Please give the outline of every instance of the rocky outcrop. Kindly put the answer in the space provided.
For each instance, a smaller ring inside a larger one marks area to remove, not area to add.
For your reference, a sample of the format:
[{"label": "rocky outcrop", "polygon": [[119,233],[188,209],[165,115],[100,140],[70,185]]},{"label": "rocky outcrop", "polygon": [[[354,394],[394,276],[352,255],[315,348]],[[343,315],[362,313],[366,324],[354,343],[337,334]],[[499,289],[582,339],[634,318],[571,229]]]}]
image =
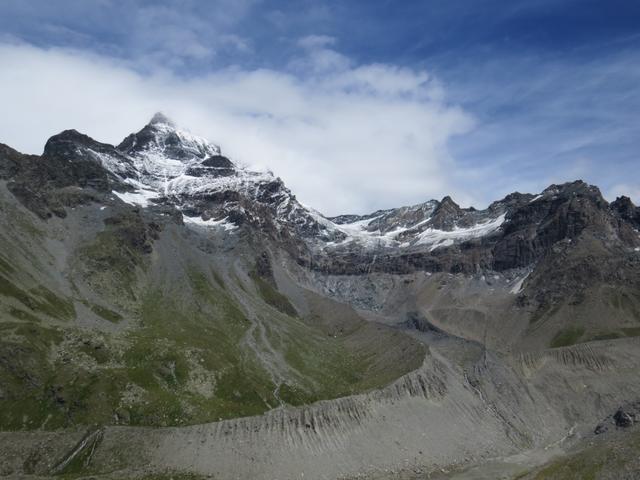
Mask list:
[{"label": "rocky outcrop", "polygon": [[640,420],[640,402],[633,402],[619,407],[612,415],[610,415],[595,427],[594,432],[597,435],[601,435],[606,433],[613,429],[629,429],[637,424]]},{"label": "rocky outcrop", "polygon": [[559,241],[576,239],[585,228],[605,229],[611,225],[611,220],[606,203],[596,186],[592,187],[581,181],[560,185],[552,185],[537,197],[523,204],[519,203],[508,213],[502,236],[497,242],[493,250],[493,267],[498,270],[527,266],[541,258]]},{"label": "rocky outcrop", "polygon": [[622,428],[627,428],[632,426],[635,422],[635,413],[631,413],[626,411],[621,408],[617,410],[613,417],[616,426]]},{"label": "rocky outcrop", "polygon": [[624,221],[629,222],[637,228],[640,228],[640,207],[636,207],[628,196],[620,196],[610,205],[612,211]]}]

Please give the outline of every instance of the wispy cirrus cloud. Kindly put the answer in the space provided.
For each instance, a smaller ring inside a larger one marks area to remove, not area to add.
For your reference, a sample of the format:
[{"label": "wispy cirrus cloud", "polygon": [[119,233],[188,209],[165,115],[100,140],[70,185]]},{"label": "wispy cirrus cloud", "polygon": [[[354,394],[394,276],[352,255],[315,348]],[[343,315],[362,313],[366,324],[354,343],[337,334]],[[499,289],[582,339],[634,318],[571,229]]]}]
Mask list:
[{"label": "wispy cirrus cloud", "polygon": [[[470,172],[469,186],[477,183],[477,174],[490,179],[496,192],[505,194],[516,189],[538,191],[553,182],[563,182],[579,178],[600,186],[607,197],[612,200],[619,192],[615,185],[626,184],[625,175],[636,170],[640,160],[639,152],[640,126],[636,120],[640,102],[640,55],[635,49],[620,49],[597,58],[548,58],[537,56],[500,57],[481,65],[463,66],[449,72],[448,92],[477,117],[477,128],[461,141],[453,144],[451,151],[461,169]],[[504,81],[505,68],[509,73],[509,82]],[[640,185],[640,174],[635,181]]]},{"label": "wispy cirrus cloud", "polygon": [[0,29],[37,46],[81,49],[127,61],[139,69],[153,69],[159,65],[186,73],[193,69],[202,70],[218,63],[226,63],[225,57],[240,54],[251,50],[251,39],[242,35],[237,26],[248,15],[257,0],[214,0],[205,3],[193,0],[142,2],[131,0],[101,0],[93,3],[80,0],[67,0],[63,2],[7,0],[0,5]]}]

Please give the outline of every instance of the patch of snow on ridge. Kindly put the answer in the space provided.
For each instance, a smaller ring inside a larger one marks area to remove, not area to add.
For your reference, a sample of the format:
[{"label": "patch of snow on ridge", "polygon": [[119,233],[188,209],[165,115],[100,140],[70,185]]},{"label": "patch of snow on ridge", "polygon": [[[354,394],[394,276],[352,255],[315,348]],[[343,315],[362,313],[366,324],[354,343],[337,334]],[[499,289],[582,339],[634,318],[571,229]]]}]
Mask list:
[{"label": "patch of snow on ridge", "polygon": [[126,178],[123,183],[126,183],[140,190],[145,190],[152,191],[152,188],[148,185],[143,183],[138,180],[131,178]]},{"label": "patch of snow on ridge", "polygon": [[324,224],[334,230],[342,232],[346,237],[342,243],[352,242],[357,242],[366,246],[395,246],[406,247],[410,246],[410,242],[399,243],[397,237],[404,232],[415,229],[428,222],[430,218],[425,219],[413,225],[405,226],[399,226],[393,230],[382,233],[380,229],[374,230],[368,230],[367,227],[384,216],[384,213],[380,215],[355,221],[350,223],[344,223],[336,224],[323,217]]},{"label": "patch of snow on ridge", "polygon": [[[311,208],[306,207],[316,222],[324,226],[327,230],[343,234],[343,240],[329,242],[324,245],[332,247],[342,244],[356,243],[366,247],[393,247],[408,248],[413,246],[424,245],[429,246],[429,252],[441,247],[450,246],[458,242],[474,238],[479,238],[490,234],[498,230],[505,221],[506,213],[494,218],[467,228],[457,228],[451,231],[446,231],[429,228],[419,233],[419,227],[429,222],[431,218],[424,219],[414,225],[400,226],[392,230],[382,233],[380,229],[372,230],[366,228],[385,214],[374,217],[362,219],[349,223],[335,223]],[[406,231],[415,234],[414,240],[408,239],[402,242],[397,238]]]},{"label": "patch of snow on ridge", "polygon": [[120,193],[116,191],[111,192],[126,203],[143,207],[148,207],[150,204],[150,200],[158,198],[157,192],[150,190],[143,189],[139,189],[134,192],[128,192]]},{"label": "patch of snow on ridge", "polygon": [[247,170],[237,170],[235,175],[220,177],[203,176],[198,177],[182,174],[168,180],[166,184],[167,193],[175,195],[184,194],[189,195],[226,190],[235,190],[243,193],[248,196],[251,192],[255,194],[257,193],[256,187],[262,183],[272,182],[275,178],[272,174],[263,172],[255,172]]},{"label": "patch of snow on ridge", "polygon": [[523,277],[515,282],[513,286],[510,290],[511,295],[512,294],[517,294],[521,292],[524,282],[528,276],[529,276],[530,272]]},{"label": "patch of snow on ridge", "polygon": [[375,231],[370,231],[366,229],[368,225],[379,217],[373,217],[349,223],[341,224],[334,224],[334,228],[340,231],[346,235],[345,242],[356,240],[365,244],[379,244],[384,243],[384,239],[379,230]]},{"label": "patch of snow on ridge", "polygon": [[223,228],[228,231],[234,230],[238,228],[236,225],[228,221],[226,217],[220,220],[208,219],[210,220],[205,220],[200,217],[189,217],[183,214],[183,222],[200,226],[209,227],[219,227]]},{"label": "patch of snow on ridge", "polygon": [[113,156],[106,154],[101,153],[87,147],[86,151],[92,156],[99,161],[104,168],[112,172],[122,174],[127,172],[127,165],[117,158]]},{"label": "patch of snow on ridge", "polygon": [[430,252],[438,248],[452,245],[457,241],[462,241],[486,236],[498,230],[504,222],[506,214],[503,214],[498,217],[483,223],[480,223],[468,228],[457,228],[451,231],[436,230],[430,228],[419,234],[418,239],[414,245],[431,245]]},{"label": "patch of snow on ridge", "polygon": [[177,177],[185,172],[189,168],[189,163],[169,158],[165,156],[162,150],[153,148],[144,151],[138,154],[133,157],[135,166],[137,171],[156,177],[160,177],[164,179]]},{"label": "patch of snow on ridge", "polygon": [[379,217],[374,217],[356,221],[351,223],[337,224],[325,217],[313,208],[303,205],[307,210],[311,217],[319,224],[326,228],[328,231],[340,233],[344,235],[344,239],[339,242],[327,242],[324,247],[354,242],[358,243],[367,247],[386,246],[391,243],[395,243],[389,235],[383,235],[379,230],[373,231],[366,230],[366,226]]}]

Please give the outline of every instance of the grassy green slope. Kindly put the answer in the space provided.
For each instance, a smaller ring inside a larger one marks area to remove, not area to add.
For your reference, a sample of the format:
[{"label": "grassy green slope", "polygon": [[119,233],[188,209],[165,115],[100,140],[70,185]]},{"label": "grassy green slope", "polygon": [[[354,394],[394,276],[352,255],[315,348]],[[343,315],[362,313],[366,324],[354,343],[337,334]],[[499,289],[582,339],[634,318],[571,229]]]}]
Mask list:
[{"label": "grassy green slope", "polygon": [[640,432],[634,431],[620,435],[616,435],[611,438],[605,435],[590,442],[574,452],[558,458],[531,472],[518,476],[516,480],[602,480],[635,479],[640,471]]},{"label": "grassy green slope", "polygon": [[[420,365],[425,351],[405,335],[367,324],[349,309],[341,310],[326,299],[313,298],[312,314],[301,318],[287,298],[270,285],[256,278],[223,270],[200,252],[188,254],[189,244],[181,243],[180,262],[154,251],[154,242],[168,242],[172,235],[162,236],[136,213],[126,213],[108,221],[95,236],[65,247],[71,250],[66,271],[67,289],[54,289],[48,280],[39,284],[38,269],[24,267],[24,257],[1,257],[0,332],[0,430],[49,429],[89,424],[170,425],[193,424],[262,413],[281,404],[299,405],[322,399],[334,398],[382,386]],[[47,258],[46,241],[32,244],[28,253],[35,258]],[[332,331],[327,325],[340,321],[342,330]],[[15,248],[15,241],[1,236],[8,248]],[[30,230],[25,227],[19,235],[26,236]]]}]

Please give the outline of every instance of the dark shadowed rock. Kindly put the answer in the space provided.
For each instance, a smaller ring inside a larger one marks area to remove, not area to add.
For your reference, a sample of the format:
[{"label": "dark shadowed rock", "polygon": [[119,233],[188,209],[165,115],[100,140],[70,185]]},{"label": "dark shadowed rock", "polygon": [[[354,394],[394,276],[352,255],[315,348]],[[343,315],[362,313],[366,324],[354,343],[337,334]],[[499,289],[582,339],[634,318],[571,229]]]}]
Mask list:
[{"label": "dark shadowed rock", "polygon": [[635,415],[627,412],[621,408],[614,414],[613,418],[617,427],[626,428],[633,426],[635,419]]},{"label": "dark shadowed rock", "polygon": [[450,196],[446,196],[441,201],[433,213],[432,220],[432,227],[438,229],[448,231],[452,230],[458,220],[462,217],[463,213],[458,204],[453,201]]},{"label": "dark shadowed rock", "polygon": [[635,206],[629,197],[623,196],[616,198],[616,200],[609,205],[613,211],[622,219],[631,223],[636,227],[640,228],[640,208]]},{"label": "dark shadowed rock", "polygon": [[199,177],[205,175],[209,175],[214,177],[229,176],[233,175],[237,172],[235,166],[227,157],[220,155],[215,155],[210,157],[209,157],[202,162],[189,168],[185,174]]},{"label": "dark shadowed rock", "polygon": [[602,424],[598,424],[594,430],[594,434],[599,435],[607,432],[608,431],[608,427],[606,425]]}]

